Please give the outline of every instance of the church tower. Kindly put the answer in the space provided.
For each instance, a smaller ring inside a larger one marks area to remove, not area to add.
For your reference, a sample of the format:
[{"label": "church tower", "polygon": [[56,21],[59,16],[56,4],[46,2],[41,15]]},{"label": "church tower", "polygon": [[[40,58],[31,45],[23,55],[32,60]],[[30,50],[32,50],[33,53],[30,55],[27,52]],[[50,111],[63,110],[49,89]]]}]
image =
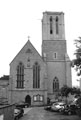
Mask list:
[{"label": "church tower", "polygon": [[44,61],[46,62],[47,66],[47,72],[48,80],[47,84],[48,83],[47,87],[48,91],[48,95],[50,98],[54,98],[53,97],[63,85],[67,85],[71,87],[72,86],[71,77],[71,71],[70,60],[68,56],[66,47],[65,32],[64,17],[64,13],[62,12],[45,12],[43,13],[42,26],[42,56]]},{"label": "church tower", "polygon": [[44,12],[43,14],[42,29],[42,39],[45,40],[64,40],[65,38],[65,33],[64,26],[65,28],[64,23],[64,13],[62,12]]}]

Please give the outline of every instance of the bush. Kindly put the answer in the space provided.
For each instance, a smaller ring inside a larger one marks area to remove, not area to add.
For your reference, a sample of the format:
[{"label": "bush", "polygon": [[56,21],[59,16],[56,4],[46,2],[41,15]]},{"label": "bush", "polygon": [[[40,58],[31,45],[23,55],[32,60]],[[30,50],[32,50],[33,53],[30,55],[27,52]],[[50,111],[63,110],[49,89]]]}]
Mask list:
[{"label": "bush", "polygon": [[79,106],[81,109],[81,95],[77,100],[76,102]]},{"label": "bush", "polygon": [[79,109],[77,110],[77,114],[80,118],[81,116],[81,95],[77,100],[76,102],[79,107]]},{"label": "bush", "polygon": [[76,111],[76,112],[79,117],[81,117],[81,108]]}]

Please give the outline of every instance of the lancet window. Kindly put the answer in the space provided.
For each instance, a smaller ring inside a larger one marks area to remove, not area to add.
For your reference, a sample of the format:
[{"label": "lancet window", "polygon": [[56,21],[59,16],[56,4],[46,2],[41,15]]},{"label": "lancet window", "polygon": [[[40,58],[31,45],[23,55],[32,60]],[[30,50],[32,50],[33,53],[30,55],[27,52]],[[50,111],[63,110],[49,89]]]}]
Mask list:
[{"label": "lancet window", "polygon": [[21,61],[17,67],[17,88],[24,88],[24,66],[22,62]]}]

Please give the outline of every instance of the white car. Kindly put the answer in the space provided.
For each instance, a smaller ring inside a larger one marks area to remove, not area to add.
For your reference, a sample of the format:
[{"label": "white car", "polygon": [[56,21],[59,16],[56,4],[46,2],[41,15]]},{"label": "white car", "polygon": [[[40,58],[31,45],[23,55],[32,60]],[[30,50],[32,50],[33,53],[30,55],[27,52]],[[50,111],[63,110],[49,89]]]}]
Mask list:
[{"label": "white car", "polygon": [[58,102],[54,103],[51,107],[51,110],[54,111],[60,111],[60,109],[64,108],[65,103],[63,102]]}]

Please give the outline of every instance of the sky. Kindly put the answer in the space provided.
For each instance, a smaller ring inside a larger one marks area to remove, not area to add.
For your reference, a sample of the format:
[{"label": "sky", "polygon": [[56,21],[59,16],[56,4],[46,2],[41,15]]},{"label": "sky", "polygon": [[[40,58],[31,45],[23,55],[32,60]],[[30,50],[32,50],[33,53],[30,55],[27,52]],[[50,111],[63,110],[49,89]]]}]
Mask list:
[{"label": "sky", "polygon": [[[28,36],[30,36],[30,40],[31,42],[40,54],[41,54],[42,35],[42,26],[41,19],[42,21],[43,12],[47,11],[60,12],[64,12],[65,18],[64,17],[65,25],[65,33],[67,44],[67,51],[69,56],[71,60],[74,59],[74,55],[73,55],[75,51],[74,40],[81,36],[81,0],[0,0],[0,77],[4,75],[9,75],[10,68],[9,64],[21,49],[27,41],[28,40]],[[75,87],[76,84],[76,86],[80,84],[76,80],[76,73],[73,68],[72,71],[72,82]]]}]

